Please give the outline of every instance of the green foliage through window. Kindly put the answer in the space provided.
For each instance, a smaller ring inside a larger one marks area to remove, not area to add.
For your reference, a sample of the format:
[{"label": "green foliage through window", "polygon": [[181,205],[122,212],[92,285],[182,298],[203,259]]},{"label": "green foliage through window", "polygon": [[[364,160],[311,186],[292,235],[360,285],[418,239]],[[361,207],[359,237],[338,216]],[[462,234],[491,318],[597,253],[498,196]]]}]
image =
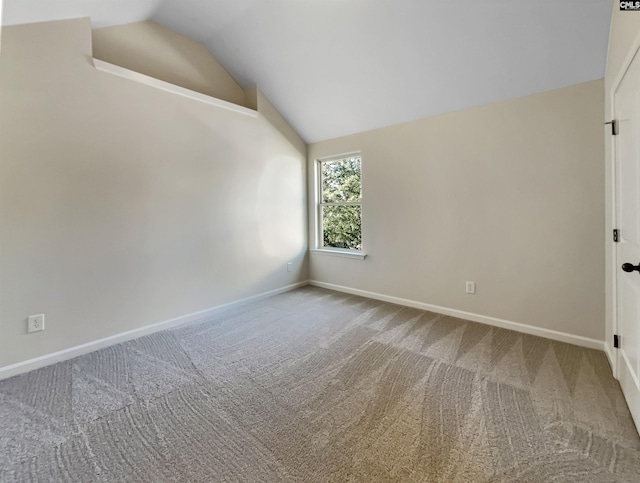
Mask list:
[{"label": "green foliage through window", "polygon": [[346,158],[320,162],[321,188],[321,211],[323,246],[326,247],[361,250],[362,246],[361,225],[361,159],[358,155]]}]

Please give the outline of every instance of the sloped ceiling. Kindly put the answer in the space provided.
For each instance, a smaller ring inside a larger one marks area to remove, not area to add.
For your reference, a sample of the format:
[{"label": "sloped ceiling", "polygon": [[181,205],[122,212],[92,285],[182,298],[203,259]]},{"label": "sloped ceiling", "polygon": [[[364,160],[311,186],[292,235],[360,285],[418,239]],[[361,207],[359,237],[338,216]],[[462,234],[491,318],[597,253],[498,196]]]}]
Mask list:
[{"label": "sloped ceiling", "polygon": [[601,78],[604,74],[612,0],[5,0],[4,25],[91,16],[95,28],[150,19],[203,42],[243,87],[256,83],[308,143]]}]

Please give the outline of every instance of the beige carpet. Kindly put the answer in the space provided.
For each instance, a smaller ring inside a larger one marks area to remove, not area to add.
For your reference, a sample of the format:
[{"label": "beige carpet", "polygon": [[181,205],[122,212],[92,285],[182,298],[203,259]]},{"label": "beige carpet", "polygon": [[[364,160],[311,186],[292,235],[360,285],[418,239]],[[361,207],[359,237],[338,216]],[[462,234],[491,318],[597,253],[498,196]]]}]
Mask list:
[{"label": "beige carpet", "polygon": [[640,441],[617,383],[612,377],[604,353],[435,314],[310,287],[222,313],[214,318],[126,343],[0,382],[0,481],[153,482],[283,481],[522,482],[640,482]]}]

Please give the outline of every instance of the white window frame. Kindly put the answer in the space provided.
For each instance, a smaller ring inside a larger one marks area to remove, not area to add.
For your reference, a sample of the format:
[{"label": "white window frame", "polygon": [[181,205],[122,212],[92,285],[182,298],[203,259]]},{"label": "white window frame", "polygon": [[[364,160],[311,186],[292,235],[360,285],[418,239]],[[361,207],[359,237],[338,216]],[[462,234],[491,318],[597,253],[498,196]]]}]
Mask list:
[{"label": "white window frame", "polygon": [[[364,237],[362,232],[363,224],[363,193],[362,170],[362,155],[359,151],[319,158],[315,160],[315,201],[316,207],[315,211],[316,217],[315,230],[316,234],[315,247],[312,251],[318,253],[337,256],[360,259],[364,259],[366,255],[364,251]],[[324,203],[322,200],[322,163],[327,162],[335,161],[353,157],[359,157],[361,174],[360,183],[361,196],[359,201],[353,202],[340,202]],[[361,220],[361,249],[359,250],[330,247],[324,246],[323,225],[323,219],[322,210],[323,206],[360,206]]]}]

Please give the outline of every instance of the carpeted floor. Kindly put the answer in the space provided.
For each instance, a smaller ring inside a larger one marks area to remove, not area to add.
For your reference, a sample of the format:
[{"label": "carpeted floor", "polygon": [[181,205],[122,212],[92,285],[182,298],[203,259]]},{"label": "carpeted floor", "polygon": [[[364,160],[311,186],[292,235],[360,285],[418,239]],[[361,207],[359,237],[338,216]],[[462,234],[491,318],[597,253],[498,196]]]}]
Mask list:
[{"label": "carpeted floor", "polygon": [[308,287],[218,314],[215,318],[135,340],[0,382],[0,481],[153,482],[283,481],[522,482],[640,482],[640,441],[619,388],[601,352],[368,299]]}]

